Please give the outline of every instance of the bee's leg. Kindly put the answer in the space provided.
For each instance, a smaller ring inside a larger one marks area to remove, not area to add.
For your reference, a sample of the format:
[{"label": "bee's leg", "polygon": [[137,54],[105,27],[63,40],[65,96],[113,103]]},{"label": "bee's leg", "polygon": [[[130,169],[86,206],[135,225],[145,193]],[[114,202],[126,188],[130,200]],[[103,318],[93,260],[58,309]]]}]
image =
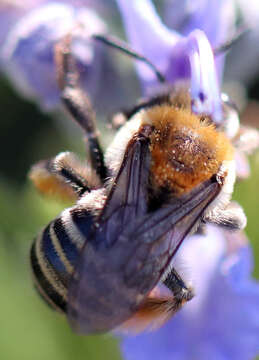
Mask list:
[{"label": "bee's leg", "polygon": [[123,331],[140,332],[146,329],[156,329],[160,327],[180,310],[186,302],[190,301],[194,296],[192,288],[188,287],[173,267],[163,281],[164,285],[170,290],[170,293],[165,295],[158,286],[154,288],[133,316],[122,324],[118,329]]},{"label": "bee's leg", "polygon": [[178,273],[174,267],[170,271],[163,280],[163,284],[173,293],[173,298],[171,301],[172,305],[172,309],[171,310],[175,312],[179,310],[185,303],[189,301],[194,297],[194,293],[192,288],[187,286],[181,277]]},{"label": "bee's leg", "polygon": [[230,202],[226,207],[225,209],[216,208],[205,216],[204,221],[207,222],[213,223],[226,229],[235,231],[236,230],[242,230],[246,225],[247,220],[242,207],[237,203],[235,202]]},{"label": "bee's leg", "polygon": [[89,148],[91,164],[103,183],[107,176],[107,169],[104,162],[103,152],[99,143],[98,134],[95,123],[96,117],[89,98],[87,94],[79,87],[78,80],[79,74],[73,57],[71,53],[71,35],[67,35],[57,44],[55,52],[58,80],[59,86],[62,92],[61,97],[67,109],[72,116],[74,120],[78,123],[85,133]]},{"label": "bee's leg", "polygon": [[92,190],[101,187],[101,183],[99,178],[95,172],[91,167],[81,163],[73,153],[65,152],[58,154],[55,158],[40,162],[34,165],[30,171],[29,176],[38,190],[42,193],[51,196],[53,195],[59,198],[73,200]]}]

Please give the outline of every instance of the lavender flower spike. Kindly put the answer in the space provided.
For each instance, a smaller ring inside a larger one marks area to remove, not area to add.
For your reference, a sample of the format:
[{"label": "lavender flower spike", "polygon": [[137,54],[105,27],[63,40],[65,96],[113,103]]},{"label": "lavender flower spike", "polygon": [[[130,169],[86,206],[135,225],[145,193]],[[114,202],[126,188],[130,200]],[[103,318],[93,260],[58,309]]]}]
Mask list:
[{"label": "lavender flower spike", "polygon": [[79,64],[84,70],[81,77],[82,81],[82,86],[86,86],[93,97],[96,90],[99,63],[98,48],[89,41],[88,36],[92,33],[102,33],[106,31],[106,26],[94,11],[81,7],[74,7],[66,3],[56,2],[50,2],[36,7],[22,16],[10,31],[3,45],[0,55],[3,66],[5,71],[9,76],[11,80],[21,93],[27,97],[36,99],[45,110],[51,110],[59,104],[59,91],[56,80],[56,72],[54,60],[54,47],[57,42],[69,32],[74,31],[76,34],[72,49],[74,55]]},{"label": "lavender flower spike", "polygon": [[2,46],[2,44],[9,30],[19,19],[25,12],[33,6],[40,5],[38,4],[42,2],[42,0],[23,0],[22,2],[18,0],[1,0],[0,3],[0,24],[1,28],[0,37],[0,46]]},{"label": "lavender flower spike", "polygon": [[190,89],[192,101],[192,111],[199,114],[205,113],[212,116],[215,123],[220,123],[222,114],[221,111],[221,102],[220,93],[212,50],[209,42],[204,32],[200,30],[193,30],[186,39],[184,38],[176,44],[172,50],[173,54],[170,60],[170,67],[167,72],[167,78],[175,81],[185,79],[190,79]]},{"label": "lavender flower spike", "polygon": [[187,0],[170,0],[165,2],[165,5],[163,9],[164,18],[167,25],[181,33],[182,35],[187,36],[192,31],[197,28],[205,32],[211,45],[215,48],[226,41],[226,36],[229,35],[229,36],[235,32],[235,25],[236,11],[234,3],[235,0],[197,0],[193,1]]},{"label": "lavender flower spike", "polygon": [[[221,112],[221,104],[219,87],[217,79],[222,75],[217,73],[211,46],[204,32],[198,29],[195,29],[185,37],[177,32],[166,27],[161,21],[152,3],[148,0],[117,0],[124,22],[127,34],[133,48],[140,52],[152,61],[165,76],[168,82],[172,84],[180,80],[190,81],[191,93],[193,104],[193,111],[197,113],[205,113],[210,114],[216,123],[220,123],[222,115]],[[142,65],[138,64],[138,72],[143,84],[144,90],[147,93],[157,85],[154,75]]]},{"label": "lavender flower spike", "polygon": [[[176,32],[170,30],[163,24],[158,16],[152,3],[147,0],[136,0],[130,1],[118,0],[117,2],[121,12],[128,37],[135,50],[144,55],[159,68],[160,71],[165,74],[168,66],[167,62],[172,50],[172,46],[182,38],[181,35]],[[140,63],[138,67],[140,78],[148,83],[157,79],[147,66]]]},{"label": "lavender flower spike", "polygon": [[125,360],[153,360],[157,359],[170,360],[188,360],[192,359],[207,360],[252,360],[259,352],[259,316],[258,312],[259,296],[259,284],[251,278],[252,266],[252,252],[242,233],[229,235],[225,232],[213,226],[209,226],[207,235],[195,235],[185,240],[178,256],[186,261],[182,262],[190,269],[189,274],[197,295],[178,314],[159,330],[139,335],[135,337],[124,337],[122,344],[122,350]]}]

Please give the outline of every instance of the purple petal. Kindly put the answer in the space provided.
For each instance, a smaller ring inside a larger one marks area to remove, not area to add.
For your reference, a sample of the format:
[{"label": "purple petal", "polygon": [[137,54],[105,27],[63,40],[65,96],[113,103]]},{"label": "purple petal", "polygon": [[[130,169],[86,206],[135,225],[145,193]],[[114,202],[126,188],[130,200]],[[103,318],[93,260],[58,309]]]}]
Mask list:
[{"label": "purple petal", "polygon": [[238,178],[244,180],[242,179],[247,179],[250,175],[250,167],[249,162],[246,155],[245,156],[243,152],[237,151],[236,150],[235,155],[236,168],[237,176]]},{"label": "purple petal", "polygon": [[172,50],[172,53],[166,76],[169,81],[173,82],[185,78],[190,78],[191,86],[192,109],[196,114],[204,113],[212,115],[213,119],[216,123],[220,123],[222,117],[221,100],[213,54],[211,47],[205,34],[199,30],[195,30],[186,38],[178,42]]},{"label": "purple petal", "polygon": [[234,252],[229,253],[226,240],[222,231],[215,227],[209,226],[207,236],[201,236],[195,235],[185,241],[181,250],[181,255],[188,261],[186,266],[191,266],[190,274],[192,274],[194,286],[196,290],[196,297],[183,308],[184,309],[158,331],[137,336],[124,338],[122,345],[122,351],[126,360],[144,360],[161,359],[166,360],[213,359],[217,360],[221,359],[250,360],[259,353],[259,315],[258,311],[259,295],[259,283],[251,279],[252,263],[251,248],[247,245],[243,245]]},{"label": "purple petal", "polygon": [[234,31],[235,17],[235,7],[232,0],[198,0],[191,2],[187,0],[180,1],[170,0],[166,4],[164,13],[165,15],[165,21],[167,25],[183,34],[183,35],[188,36],[193,30],[198,29],[204,31],[208,39],[213,47],[218,46],[229,38],[229,35]]},{"label": "purple petal", "polygon": [[222,116],[221,111],[221,100],[213,54],[212,50],[207,38],[203,32],[195,29],[188,37],[192,51],[190,55],[191,71],[191,95],[193,102],[193,111],[199,113],[207,113],[212,115],[215,122],[220,122]]},{"label": "purple petal", "polygon": [[101,20],[92,12],[84,8],[77,8],[59,3],[52,3],[37,8],[24,16],[10,32],[2,50],[1,58],[6,70],[15,86],[27,97],[36,98],[45,109],[51,109],[58,105],[59,101],[59,92],[56,81],[56,74],[54,60],[54,46],[63,36],[79,25],[84,28],[81,39],[79,34],[76,41],[73,45],[73,53],[78,62],[84,69],[82,76],[82,80],[88,83],[88,89],[93,90],[97,83],[96,78],[98,70],[98,57],[94,50],[93,46],[87,41],[87,35],[92,32],[103,32],[105,27]]},{"label": "purple petal", "polygon": [[237,81],[247,86],[255,81],[255,77],[259,72],[258,60],[259,56],[259,49],[258,45],[259,37],[259,2],[256,0],[252,0],[248,2],[243,0],[237,0],[241,21],[251,30],[241,38],[233,47],[227,58],[225,75],[226,73],[226,79],[230,81]]},{"label": "purple petal", "polygon": [[[206,35],[201,30],[195,30],[186,38],[181,36],[174,31],[167,29],[161,22],[151,2],[147,0],[140,1],[136,0],[132,1],[118,0],[119,5],[124,21],[128,36],[133,47],[152,61],[165,76],[168,82],[172,84],[180,80],[190,80],[191,84],[191,95],[193,103],[193,112],[210,114],[215,122],[219,123],[222,117],[221,110],[221,102],[216,71],[213,53]],[[157,85],[157,80],[154,74],[145,66],[139,63],[138,71],[146,93],[152,93]]]},{"label": "purple petal", "polygon": [[[162,73],[166,72],[168,65],[168,58],[169,58],[173,47],[181,37],[177,32],[169,30],[161,21],[152,3],[148,0],[130,0],[132,1],[124,0],[117,0],[118,5],[123,19],[128,38],[134,49],[147,57],[150,61],[154,63]],[[153,72],[144,64],[138,64],[138,70],[143,81],[151,83],[157,80]]]},{"label": "purple petal", "polygon": [[0,4],[0,30],[1,28],[0,35],[0,46],[2,46],[2,44],[7,35],[7,34],[10,29],[19,19],[26,11],[32,7],[30,6],[35,6],[41,3],[42,0],[23,0],[25,1],[14,0],[10,1],[6,0],[7,1],[1,1]]},{"label": "purple petal", "polygon": [[[205,0],[198,0],[191,2],[187,0],[179,1],[170,0],[166,4],[164,13],[166,23],[172,28],[178,31],[182,34],[186,36],[195,29],[199,29],[204,31],[212,47],[217,47],[229,39],[235,30],[235,6],[232,0],[213,0],[209,1]],[[224,56],[218,56],[216,60],[217,73],[219,78],[221,80],[224,63]]]}]

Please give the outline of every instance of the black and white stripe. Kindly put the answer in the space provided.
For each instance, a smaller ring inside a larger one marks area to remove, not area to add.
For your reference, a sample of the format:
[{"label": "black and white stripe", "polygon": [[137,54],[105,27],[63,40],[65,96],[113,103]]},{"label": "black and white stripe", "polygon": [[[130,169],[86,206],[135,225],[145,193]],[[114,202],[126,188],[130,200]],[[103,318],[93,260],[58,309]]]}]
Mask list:
[{"label": "black and white stripe", "polygon": [[54,309],[62,313],[66,312],[67,306],[67,300],[68,284],[78,260],[79,253],[83,245],[89,236],[93,222],[93,216],[89,210],[79,207],[69,208],[62,212],[60,216],[51,222],[38,236],[34,242],[31,249],[31,263],[34,281],[36,288],[45,301]]}]

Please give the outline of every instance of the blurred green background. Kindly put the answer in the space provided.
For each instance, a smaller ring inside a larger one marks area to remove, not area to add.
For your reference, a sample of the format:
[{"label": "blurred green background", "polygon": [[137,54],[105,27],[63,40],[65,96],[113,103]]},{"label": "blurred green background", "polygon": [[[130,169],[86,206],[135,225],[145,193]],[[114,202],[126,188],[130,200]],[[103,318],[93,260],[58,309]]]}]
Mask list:
[{"label": "blurred green background", "polygon": [[[73,334],[65,320],[45,306],[33,289],[30,273],[29,262],[29,249],[35,234],[64,208],[64,204],[60,204],[40,196],[35,190],[27,179],[27,174],[32,164],[42,159],[48,158],[64,150],[76,151],[84,156],[84,147],[79,132],[74,125],[68,125],[57,115],[48,116],[42,113],[37,106],[22,99],[18,96],[4,78],[0,78],[0,107],[1,111],[0,132],[0,155],[1,159],[0,176],[0,306],[0,359],[7,360],[26,360],[30,359],[43,360],[81,360],[121,359],[117,343],[110,335],[82,337]],[[259,157],[256,153],[251,159],[252,175],[247,181],[237,184],[235,191],[234,198],[242,204],[248,217],[248,224],[246,231],[254,249],[255,259],[255,265],[254,276],[259,278],[259,241],[258,208]],[[102,122],[101,128],[103,144],[107,145],[112,135]],[[251,93],[254,98],[259,98],[256,90],[259,86],[255,83],[251,89]]]}]

